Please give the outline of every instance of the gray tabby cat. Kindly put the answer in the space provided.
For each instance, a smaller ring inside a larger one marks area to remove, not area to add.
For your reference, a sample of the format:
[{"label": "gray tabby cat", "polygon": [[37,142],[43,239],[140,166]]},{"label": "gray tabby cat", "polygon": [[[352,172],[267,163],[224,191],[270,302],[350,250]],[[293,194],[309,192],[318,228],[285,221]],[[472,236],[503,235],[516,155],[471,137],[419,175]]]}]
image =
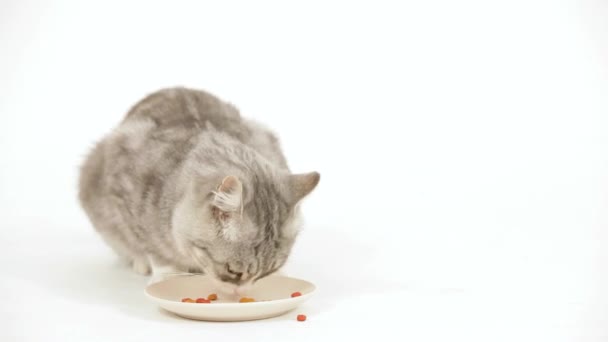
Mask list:
[{"label": "gray tabby cat", "polygon": [[236,108],[206,92],[179,87],[161,90],[151,94],[133,106],[119,125],[93,148],[81,168],[79,191],[80,203],[97,231],[116,252],[127,260],[137,273],[158,275],[185,272],[208,273],[231,293],[243,294],[253,282],[277,271],[286,262],[299,231],[300,203],[319,184],[319,173],[291,174],[276,135],[260,125],[241,117]]}]

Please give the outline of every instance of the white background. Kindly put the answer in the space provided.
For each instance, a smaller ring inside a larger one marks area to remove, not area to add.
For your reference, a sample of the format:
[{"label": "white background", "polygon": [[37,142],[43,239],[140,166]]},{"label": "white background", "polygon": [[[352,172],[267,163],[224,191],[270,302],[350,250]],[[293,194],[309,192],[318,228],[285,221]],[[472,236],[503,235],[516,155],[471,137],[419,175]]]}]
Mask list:
[{"label": "white background", "polygon": [[[303,2],[227,1],[109,2],[8,0],[0,4],[0,341],[148,341],[157,340],[257,341],[371,339],[386,333],[401,341],[608,341],[607,123],[608,97],[608,4],[604,1],[534,1]],[[317,191],[305,202],[306,228],[290,259],[287,273],[317,283],[319,294],[296,312],[266,321],[222,324],[183,320],[162,312],[142,295],[146,280],[120,265],[92,228],[75,200],[79,164],[94,142],[112,129],[135,101],[158,88],[177,85],[205,89],[238,106],[244,116],[256,118],[278,131],[294,172],[319,171],[323,177]],[[310,317],[304,324],[294,321],[300,311]]]}]

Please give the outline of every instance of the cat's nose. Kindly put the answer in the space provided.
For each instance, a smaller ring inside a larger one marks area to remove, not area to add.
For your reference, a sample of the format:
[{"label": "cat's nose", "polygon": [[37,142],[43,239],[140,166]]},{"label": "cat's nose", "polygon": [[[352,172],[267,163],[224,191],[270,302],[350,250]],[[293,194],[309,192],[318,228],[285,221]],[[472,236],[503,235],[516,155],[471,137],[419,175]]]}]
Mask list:
[{"label": "cat's nose", "polygon": [[248,282],[252,276],[253,275],[246,272],[245,273],[237,272],[239,273],[234,272],[234,273],[222,275],[220,276],[220,280],[227,283],[231,283],[237,285],[239,285],[245,282]]}]

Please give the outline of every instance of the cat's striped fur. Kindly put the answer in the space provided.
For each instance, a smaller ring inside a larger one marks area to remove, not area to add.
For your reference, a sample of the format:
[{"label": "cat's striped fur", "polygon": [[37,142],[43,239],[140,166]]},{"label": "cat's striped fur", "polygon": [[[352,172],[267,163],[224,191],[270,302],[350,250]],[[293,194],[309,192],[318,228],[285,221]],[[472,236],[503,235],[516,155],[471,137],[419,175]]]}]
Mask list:
[{"label": "cat's striped fur", "polygon": [[299,202],[315,188],[319,180],[319,174],[315,172],[295,175],[291,173],[276,136],[266,128],[242,117],[235,107],[204,91],[182,88],[170,88],[157,91],[137,103],[114,130],[97,143],[86,159],[81,169],[79,199],[92,224],[108,244],[140,273],[159,272],[204,272],[234,287],[245,285],[274,272],[285,263],[298,232]]}]

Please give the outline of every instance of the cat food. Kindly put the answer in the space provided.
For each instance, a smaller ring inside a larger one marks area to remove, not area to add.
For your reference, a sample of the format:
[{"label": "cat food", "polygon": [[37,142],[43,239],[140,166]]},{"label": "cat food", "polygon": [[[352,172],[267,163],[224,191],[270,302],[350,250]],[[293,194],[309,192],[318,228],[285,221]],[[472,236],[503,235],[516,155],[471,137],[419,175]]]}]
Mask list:
[{"label": "cat food", "polygon": [[307,315],[300,314],[298,315],[297,316],[297,321],[305,321],[307,317],[305,316]]},{"label": "cat food", "polygon": [[[181,302],[190,303],[211,303],[211,301],[214,301],[218,299],[218,298],[217,294],[213,293],[207,296],[207,298],[197,298],[196,300],[189,298],[185,298],[181,299]],[[241,303],[246,303],[255,302],[254,298],[247,297],[243,297],[238,301]],[[297,291],[291,294],[291,298],[302,296],[301,292]],[[303,316],[305,321],[306,317],[307,316],[301,315],[297,317]],[[299,317],[298,320],[300,320]]]},{"label": "cat food", "polygon": [[213,293],[215,294],[211,294],[206,298],[197,298],[196,300],[189,298],[185,298],[181,299],[181,302],[188,303],[211,303],[212,300],[217,300],[218,298],[217,294]]}]

